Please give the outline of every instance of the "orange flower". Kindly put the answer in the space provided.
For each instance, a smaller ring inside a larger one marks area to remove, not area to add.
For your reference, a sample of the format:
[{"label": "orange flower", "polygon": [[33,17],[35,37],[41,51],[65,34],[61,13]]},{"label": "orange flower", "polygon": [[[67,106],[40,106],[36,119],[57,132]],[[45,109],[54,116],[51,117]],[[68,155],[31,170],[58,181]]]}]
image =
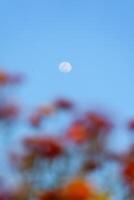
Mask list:
[{"label": "orange flower", "polygon": [[48,158],[51,159],[61,155],[63,153],[63,149],[59,142],[51,138],[41,137],[30,137],[32,138],[27,138],[24,140],[24,144],[27,148],[29,150],[32,152],[37,154],[37,156],[42,157]]},{"label": "orange flower", "polygon": [[69,200],[85,200],[89,199],[88,200],[93,198],[95,194],[95,190],[94,189],[86,180],[80,179],[76,179],[74,180],[73,180],[66,185],[63,192],[63,196],[64,198],[62,199]]},{"label": "orange flower", "polygon": [[74,123],[69,129],[67,133],[67,137],[73,141],[74,142],[79,144],[85,142],[89,137],[88,129],[87,128],[83,123],[77,122],[78,123]]}]

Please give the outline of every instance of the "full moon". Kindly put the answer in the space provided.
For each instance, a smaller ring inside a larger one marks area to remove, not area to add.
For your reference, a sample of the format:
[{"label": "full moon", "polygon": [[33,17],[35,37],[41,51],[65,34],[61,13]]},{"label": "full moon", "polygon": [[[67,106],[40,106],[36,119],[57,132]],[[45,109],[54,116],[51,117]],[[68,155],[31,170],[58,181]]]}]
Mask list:
[{"label": "full moon", "polygon": [[59,64],[59,70],[64,73],[68,73],[71,72],[72,68],[72,67],[71,63],[65,61]]}]

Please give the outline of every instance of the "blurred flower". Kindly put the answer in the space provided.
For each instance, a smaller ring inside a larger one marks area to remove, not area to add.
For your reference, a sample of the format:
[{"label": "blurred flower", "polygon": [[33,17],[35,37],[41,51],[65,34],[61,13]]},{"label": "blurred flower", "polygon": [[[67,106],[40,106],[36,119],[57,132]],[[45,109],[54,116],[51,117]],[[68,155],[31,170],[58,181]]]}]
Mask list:
[{"label": "blurred flower", "polygon": [[128,185],[134,189],[134,160],[131,161],[131,160],[127,162],[126,162],[123,169],[123,177],[125,181]]},{"label": "blurred flower", "polygon": [[53,106],[49,105],[51,106],[41,106],[38,108],[37,109],[29,118],[29,122],[31,126],[32,124],[32,126],[37,128],[40,127],[43,120],[43,118],[44,120],[46,116],[47,117],[53,114],[55,110]]},{"label": "blurred flower", "polygon": [[17,117],[18,117],[18,116],[20,112],[20,110],[18,106],[14,104],[8,104],[6,105],[0,105],[0,120],[11,120]]},{"label": "blurred flower", "polygon": [[133,119],[128,122],[128,126],[129,130],[134,131],[134,119]]},{"label": "blurred flower", "polygon": [[23,78],[20,74],[11,74],[3,70],[0,70],[0,86],[6,86],[4,85],[11,84],[12,85],[13,84],[17,84],[22,82]]},{"label": "blurred flower", "polygon": [[102,165],[96,161],[92,160],[87,160],[84,164],[82,169],[83,171],[88,173],[93,171],[97,169]]},{"label": "blurred flower", "polygon": [[6,85],[9,81],[9,74],[6,72],[2,70],[0,70],[0,86]]},{"label": "blurred flower", "polygon": [[57,189],[53,189],[55,190],[43,191],[39,192],[39,194],[37,196],[38,200],[61,200],[62,199],[61,196],[61,191]]},{"label": "blurred flower", "polygon": [[66,99],[60,99],[56,101],[55,100],[54,105],[57,109],[70,110],[74,107],[74,104],[70,101]]},{"label": "blurred flower", "polygon": [[40,126],[42,122],[42,116],[40,115],[34,114],[30,116],[28,120],[30,125],[36,128],[40,127]]},{"label": "blurred flower", "polygon": [[[77,120],[72,123],[64,134],[56,137],[45,136],[41,135],[33,136],[24,138],[23,143],[25,148],[23,152],[19,154],[13,153],[10,154],[10,160],[13,165],[11,169],[15,169],[19,176],[14,176],[15,182],[17,186],[8,190],[4,181],[4,184],[0,182],[0,200],[29,200],[33,199],[44,200],[107,200],[110,198],[108,193],[103,192],[99,193],[93,185],[86,180],[86,177],[90,176],[92,172],[97,172],[103,180],[105,173],[101,173],[101,168],[106,169],[109,164],[113,162],[122,168],[121,174],[125,183],[132,189],[132,198],[133,200],[134,188],[134,146],[133,146],[125,152],[121,153],[111,152],[107,147],[107,140],[106,136],[113,126],[111,120],[106,116],[101,113],[95,112],[88,112],[81,116],[77,116]],[[0,116],[0,124],[2,128],[1,131],[3,131],[7,124],[2,122],[9,122],[12,120],[17,119],[20,113],[20,108],[15,103],[11,103],[10,92],[11,87],[22,82],[23,78],[20,74],[12,74],[0,69],[0,85],[1,89]],[[58,111],[69,111],[74,114],[76,114],[75,105],[73,102],[67,99],[61,98],[48,105],[42,105],[37,108],[28,119],[31,126],[36,128],[40,128],[44,121],[46,119],[54,114]],[[134,131],[134,118],[128,122],[128,129]],[[39,192],[39,188],[43,187],[44,183],[48,187]],[[3,154],[5,159],[7,151],[2,149],[1,153]],[[2,171],[1,175],[8,172],[7,168]],[[109,180],[106,180],[106,186],[109,190]],[[85,144],[80,148],[74,144]],[[71,141],[73,144],[70,148],[68,141]],[[69,179],[74,176],[81,177],[80,178]],[[64,162],[60,165],[57,165],[58,162]],[[52,188],[47,189],[51,184],[52,182]],[[44,167],[44,159],[46,164]],[[53,161],[52,163],[53,159],[58,159]],[[109,177],[113,175],[111,173]],[[49,183],[48,179],[51,179]],[[16,130],[18,131],[18,126]],[[13,142],[14,148],[15,146]]]},{"label": "blurred flower", "polygon": [[110,131],[112,127],[112,124],[109,119],[108,119],[103,115],[98,113],[92,112],[90,112],[86,114],[86,119],[89,124],[90,128],[93,130],[103,131],[103,133],[106,133]]},{"label": "blurred flower", "polygon": [[68,138],[74,142],[78,144],[80,144],[86,141],[88,141],[86,140],[90,137],[89,136],[88,130],[84,123],[78,122],[72,124],[67,132],[67,138]]},{"label": "blurred flower", "polygon": [[61,155],[62,155],[63,151],[63,149],[60,143],[54,139],[42,136],[43,137],[39,136],[41,137],[37,137],[25,138],[24,143],[24,144],[29,151],[37,154],[37,156],[46,158],[51,159],[55,158]]},{"label": "blurred flower", "polygon": [[65,197],[62,199],[69,200],[88,200],[86,199],[92,200],[96,193],[92,185],[85,180],[83,179],[75,179],[71,181],[65,186],[63,193],[63,197]]}]

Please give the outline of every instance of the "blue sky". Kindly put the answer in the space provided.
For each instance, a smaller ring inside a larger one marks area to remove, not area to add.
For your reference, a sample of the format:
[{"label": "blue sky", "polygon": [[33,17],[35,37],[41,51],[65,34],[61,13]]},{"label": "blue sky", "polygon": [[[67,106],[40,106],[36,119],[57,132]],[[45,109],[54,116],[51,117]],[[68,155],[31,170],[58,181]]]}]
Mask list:
[{"label": "blue sky", "polygon": [[[102,105],[114,110],[126,118],[133,115],[134,111],[134,96],[133,92],[134,80],[134,59],[133,55],[134,51],[134,11],[133,13],[134,4],[134,0],[114,0],[110,1],[104,0],[53,0],[25,0],[21,1],[15,0],[0,0],[0,65],[12,71],[18,71],[23,72],[27,75],[28,79],[22,90],[23,100],[29,104],[36,104],[47,101],[58,96],[65,96],[74,99],[76,102]],[[71,62],[73,66],[73,71],[67,75],[59,72],[58,67],[59,63],[65,60]]]},{"label": "blue sky", "polygon": [[[72,99],[84,106],[93,105],[101,105],[116,113],[123,123],[130,117],[134,115],[134,37],[134,1],[132,0],[59,0],[0,0],[0,65],[9,70],[21,72],[27,75],[27,81],[22,88],[21,101],[30,106],[44,102],[59,96],[64,96]],[[123,127],[119,127],[114,137],[112,134],[111,147],[124,148],[127,143],[128,139],[125,135]],[[59,63],[65,60],[71,62],[73,69],[71,73],[67,74],[61,73],[58,69]]]}]

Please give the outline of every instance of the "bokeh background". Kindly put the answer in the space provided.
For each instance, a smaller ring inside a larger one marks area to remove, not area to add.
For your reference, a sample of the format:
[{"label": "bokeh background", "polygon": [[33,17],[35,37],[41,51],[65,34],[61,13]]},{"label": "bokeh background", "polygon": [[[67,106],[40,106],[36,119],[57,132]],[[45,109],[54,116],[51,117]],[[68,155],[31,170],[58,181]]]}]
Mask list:
[{"label": "bokeh background", "polygon": [[[64,96],[72,99],[84,106],[103,106],[113,112],[114,116],[118,116],[119,124],[133,116],[134,110],[133,102],[134,102],[133,88],[134,82],[134,59],[133,55],[134,49],[134,0],[114,0],[110,1],[104,0],[54,0],[25,0],[21,1],[15,0],[0,0],[0,63],[3,68],[13,71],[23,72],[28,77],[25,85],[22,89],[20,94],[22,103],[32,106],[36,105],[45,101],[46,102],[57,97]],[[59,63],[65,60],[71,62],[73,69],[71,73],[67,74],[61,73],[58,69]],[[127,136],[122,134],[120,138],[117,133],[118,138],[120,142],[114,146],[124,146],[127,142]],[[123,132],[119,126],[119,132]]]}]

